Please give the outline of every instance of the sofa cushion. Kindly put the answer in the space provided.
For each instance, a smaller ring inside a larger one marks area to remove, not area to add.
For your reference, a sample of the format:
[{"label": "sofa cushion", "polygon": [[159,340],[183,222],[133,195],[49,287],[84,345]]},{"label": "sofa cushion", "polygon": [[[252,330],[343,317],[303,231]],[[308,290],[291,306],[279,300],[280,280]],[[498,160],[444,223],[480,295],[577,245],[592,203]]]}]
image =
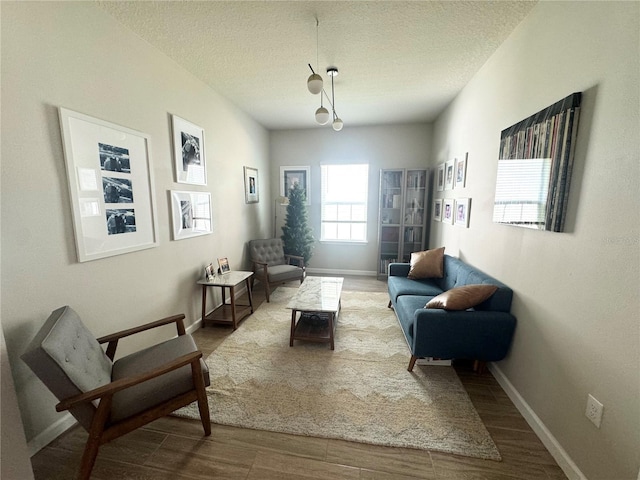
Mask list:
[{"label": "sofa cushion", "polygon": [[425,308],[452,310],[466,310],[475,306],[483,302],[495,293],[498,288],[497,286],[488,284],[474,284],[455,288],[442,293],[429,301],[425,306]]},{"label": "sofa cushion", "polygon": [[415,315],[416,311],[423,310],[425,303],[429,301],[432,297],[421,295],[403,295],[398,297],[395,306],[396,315],[405,335],[406,338],[410,345],[415,334],[414,327]]},{"label": "sofa cushion", "polygon": [[443,292],[443,291],[432,279],[412,280],[406,277],[388,277],[388,290],[390,298],[394,303],[398,297],[404,295],[420,295],[432,297],[436,296]]},{"label": "sofa cushion", "polygon": [[411,253],[410,268],[408,278],[412,279],[435,278],[442,278],[444,270],[443,267],[445,246],[440,248]]}]

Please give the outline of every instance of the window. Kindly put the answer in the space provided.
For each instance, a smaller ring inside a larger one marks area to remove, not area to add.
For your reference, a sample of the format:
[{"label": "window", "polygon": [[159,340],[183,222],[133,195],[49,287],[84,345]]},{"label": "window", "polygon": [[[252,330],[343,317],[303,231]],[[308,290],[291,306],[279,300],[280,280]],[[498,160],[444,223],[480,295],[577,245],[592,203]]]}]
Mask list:
[{"label": "window", "polygon": [[321,241],[366,242],[368,187],[368,164],[358,164],[356,165],[321,165]]}]

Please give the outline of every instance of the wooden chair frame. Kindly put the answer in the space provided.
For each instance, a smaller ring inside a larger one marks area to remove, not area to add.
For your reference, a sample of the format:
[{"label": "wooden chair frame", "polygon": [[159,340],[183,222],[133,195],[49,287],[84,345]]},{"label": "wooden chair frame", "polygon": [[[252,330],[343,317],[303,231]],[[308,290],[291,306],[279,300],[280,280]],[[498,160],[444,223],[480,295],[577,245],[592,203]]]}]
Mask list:
[{"label": "wooden chair frame", "polygon": [[[255,273],[258,269],[262,269],[262,276],[260,280],[264,279],[266,297],[266,301],[270,302],[271,285],[275,284],[284,283],[283,281],[270,282],[268,274],[268,263],[259,262],[255,260],[252,260],[253,266],[253,270]],[[292,260],[298,262],[298,266],[302,269],[302,276],[300,279],[300,283],[302,283],[304,279],[306,273],[304,261],[304,257],[286,254],[284,256],[285,261],[290,265]],[[252,277],[252,289],[253,285],[254,277]]]},{"label": "wooden chair frame", "polygon": [[[83,403],[99,400],[99,404],[92,420],[88,438],[82,458],[78,476],[79,480],[89,480],[100,446],[110,441],[149,423],[197,400],[205,436],[209,436],[211,432],[210,417],[202,369],[200,362],[203,352],[195,351],[177,358],[148,372],[117,380],[100,387],[66,399],[56,405],[56,411],[61,412]],[[114,394],[187,365],[191,365],[194,389],[135,415],[113,423],[108,422]],[[178,335],[185,335],[184,314],[179,314],[96,339],[101,344],[107,343],[106,355],[113,361],[118,342],[122,338],[175,322]]]}]

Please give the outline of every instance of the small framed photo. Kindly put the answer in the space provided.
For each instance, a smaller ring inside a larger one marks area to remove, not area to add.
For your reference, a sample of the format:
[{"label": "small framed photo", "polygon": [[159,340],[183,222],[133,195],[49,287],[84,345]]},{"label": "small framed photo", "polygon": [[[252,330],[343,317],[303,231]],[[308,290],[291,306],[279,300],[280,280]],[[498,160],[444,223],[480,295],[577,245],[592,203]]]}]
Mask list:
[{"label": "small framed photo", "polygon": [[258,174],[258,170],[254,168],[245,166],[244,169],[245,195],[245,203],[259,203],[259,191]]},{"label": "small framed photo", "polygon": [[438,199],[433,201],[433,220],[436,221],[441,221],[442,217],[442,199]]},{"label": "small framed photo", "polygon": [[455,225],[461,226],[467,228],[469,227],[470,214],[471,198],[461,198],[455,200]]},{"label": "small framed photo", "polygon": [[224,257],[218,259],[219,271],[222,274],[229,273],[230,271],[228,260],[226,257]]},{"label": "small framed photo", "polygon": [[454,203],[453,199],[443,199],[442,222],[450,225],[453,224],[454,214]]},{"label": "small framed photo", "polygon": [[445,163],[440,163],[437,168],[436,181],[436,190],[438,191],[442,191],[444,190],[445,168]]},{"label": "small framed photo", "polygon": [[306,200],[306,204],[310,205],[310,166],[280,166],[280,194],[288,199],[290,189],[297,183],[305,192]]},{"label": "small framed photo", "polygon": [[205,267],[205,278],[210,281],[214,279],[216,272],[216,270],[213,264],[214,263],[211,263]]},{"label": "small framed photo", "polygon": [[211,194],[207,192],[171,191],[171,198],[173,229],[173,240],[178,240],[212,233],[211,204]]},{"label": "small framed photo", "polygon": [[455,159],[455,164],[454,168],[455,172],[455,187],[456,189],[460,188],[464,188],[466,184],[466,170],[467,164],[468,152],[462,157]]},{"label": "small framed photo", "polygon": [[176,182],[199,185],[207,185],[206,163],[204,143],[204,130],[200,127],[181,118],[172,114],[173,143],[174,151],[174,160],[176,175]]},{"label": "small framed photo", "polygon": [[454,171],[455,167],[454,160],[445,162],[445,170],[444,189],[449,190],[453,189],[454,183]]}]

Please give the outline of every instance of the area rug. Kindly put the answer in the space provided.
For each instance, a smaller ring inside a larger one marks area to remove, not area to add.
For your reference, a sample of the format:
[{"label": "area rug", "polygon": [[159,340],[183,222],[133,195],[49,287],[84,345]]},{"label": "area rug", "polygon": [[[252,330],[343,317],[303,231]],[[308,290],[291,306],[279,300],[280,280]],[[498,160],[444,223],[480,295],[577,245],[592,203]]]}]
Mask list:
[{"label": "area rug", "polygon": [[[293,347],[289,346],[291,312],[286,307],[296,288],[278,287],[272,295],[270,303],[264,303],[205,360],[210,370],[211,385],[207,390],[212,422],[246,428],[353,441],[380,445],[430,450],[499,461],[500,454],[452,367],[417,365],[411,373],[406,370],[410,354],[393,311],[387,308],[388,297],[385,293],[343,291],[335,338],[335,350],[331,351],[328,344],[296,341]],[[199,419],[196,404],[175,412],[179,416]]]}]

